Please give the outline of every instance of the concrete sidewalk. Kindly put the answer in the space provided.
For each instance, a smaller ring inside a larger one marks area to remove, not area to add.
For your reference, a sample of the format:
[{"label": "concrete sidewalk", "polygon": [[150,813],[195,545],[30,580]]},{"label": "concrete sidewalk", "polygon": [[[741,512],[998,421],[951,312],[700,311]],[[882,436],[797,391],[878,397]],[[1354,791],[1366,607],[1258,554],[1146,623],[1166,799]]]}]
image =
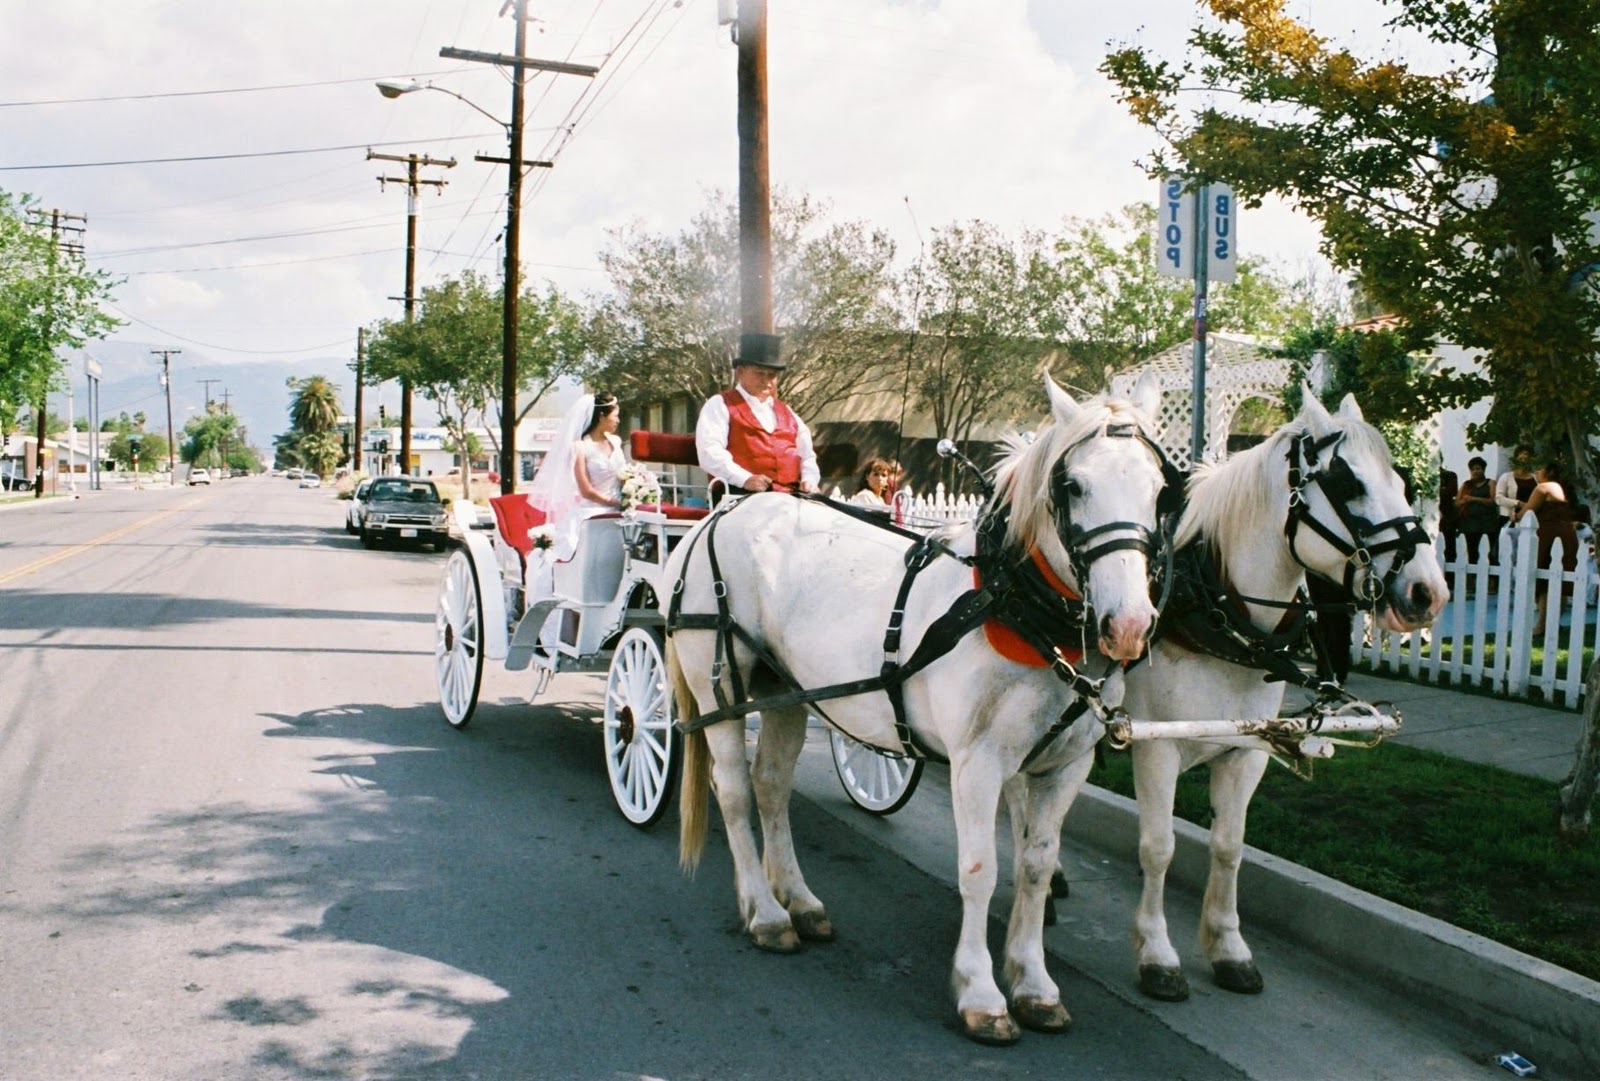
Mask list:
[{"label": "concrete sidewalk", "polygon": [[[1402,715],[1403,726],[1396,742],[1554,782],[1566,778],[1583,725],[1582,713],[1409,681],[1353,671],[1345,685],[1351,693],[1368,702],[1392,702]],[[1285,708],[1295,705],[1294,694],[1301,693],[1291,689]]]}]

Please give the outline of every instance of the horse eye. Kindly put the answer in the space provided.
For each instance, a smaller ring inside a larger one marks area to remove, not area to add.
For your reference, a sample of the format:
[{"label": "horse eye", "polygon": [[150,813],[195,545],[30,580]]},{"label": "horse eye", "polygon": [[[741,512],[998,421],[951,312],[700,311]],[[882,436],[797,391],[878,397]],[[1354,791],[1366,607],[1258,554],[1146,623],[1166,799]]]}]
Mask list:
[{"label": "horse eye", "polygon": [[1081,484],[1078,480],[1069,478],[1064,483],[1064,490],[1069,498],[1076,499],[1081,498],[1083,494],[1083,488]]}]

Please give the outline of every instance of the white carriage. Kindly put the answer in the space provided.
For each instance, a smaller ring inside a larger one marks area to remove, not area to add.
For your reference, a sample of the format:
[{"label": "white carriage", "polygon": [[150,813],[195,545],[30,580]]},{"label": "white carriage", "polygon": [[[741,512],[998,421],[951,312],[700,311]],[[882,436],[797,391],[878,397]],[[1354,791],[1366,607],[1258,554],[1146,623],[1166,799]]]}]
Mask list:
[{"label": "white carriage", "polygon": [[[643,828],[654,824],[667,809],[678,772],[679,745],[674,698],[666,682],[663,625],[657,602],[672,586],[661,579],[667,556],[707,512],[705,506],[666,504],[586,520],[573,559],[554,565],[554,597],[529,606],[525,601],[524,583],[532,546],[528,532],[543,520],[521,493],[491,498],[492,519],[466,500],[453,504],[454,532],[460,537],[446,564],[435,613],[435,673],[442,711],[455,728],[466,728],[477,706],[486,662],[496,662],[513,671],[535,670],[534,699],[558,671],[607,671],[603,731],[607,772],[616,804],[627,820]],[[833,732],[829,741],[838,776],[852,802],[871,814],[892,814],[910,798],[922,773],[922,761],[887,755]],[[634,431],[629,439],[632,460],[674,467],[696,463],[692,435]],[[663,477],[665,495],[683,491],[671,478]]]},{"label": "white carriage", "polygon": [[[442,710],[453,727],[464,728],[474,715],[486,662],[499,662],[511,671],[536,671],[535,698],[558,671],[607,671],[603,731],[607,772],[617,807],[631,823],[651,826],[666,810],[677,775],[679,738],[674,728],[675,708],[665,674],[663,624],[656,599],[669,587],[660,577],[669,553],[707,510],[666,504],[586,520],[572,559],[554,564],[554,596],[530,605],[525,602],[525,569],[533,549],[528,530],[542,523],[542,516],[519,493],[492,498],[493,519],[485,518],[471,502],[459,501],[451,507],[459,540],[447,562],[436,607],[435,672]],[[686,464],[694,461],[692,437],[635,432],[631,448],[634,461]]]}]

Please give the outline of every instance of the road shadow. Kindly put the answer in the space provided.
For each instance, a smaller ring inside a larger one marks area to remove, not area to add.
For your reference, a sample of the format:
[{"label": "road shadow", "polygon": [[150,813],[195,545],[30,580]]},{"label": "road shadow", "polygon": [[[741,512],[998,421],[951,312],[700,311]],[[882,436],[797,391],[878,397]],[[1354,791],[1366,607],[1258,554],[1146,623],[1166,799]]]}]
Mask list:
[{"label": "road shadow", "polygon": [[177,594],[129,592],[98,594],[52,590],[10,589],[0,610],[0,629],[57,631],[66,628],[120,629],[197,624],[246,619],[318,619],[344,621],[361,620],[404,623],[432,623],[432,613],[307,608]]},{"label": "road shadow", "polygon": [[[650,831],[626,824],[611,804],[593,702],[557,701],[546,707],[485,702],[467,730],[452,730],[432,703],[403,709],[359,701],[293,715],[265,714],[267,740],[295,742],[309,771],[339,783],[308,785],[313,805],[291,808],[225,800],[157,818],[75,854],[65,866],[57,916],[67,925],[106,925],[132,934],[150,923],[188,927],[196,986],[219,990],[201,1039],[221,1039],[245,1057],[240,1076],[461,1078],[879,1078],[1056,1076],[1068,1055],[1094,1077],[1236,1076],[1064,965],[1055,973],[1071,1008],[1088,1021],[1065,1040],[1031,1036],[1012,1049],[980,1049],[957,1034],[946,989],[961,907],[952,890],[801,800],[793,807],[797,841],[812,887],[831,904],[840,940],[782,958],[755,950],[740,931],[725,841],[715,827],[706,859],[692,881],[679,871],[675,811]],[[305,910],[321,915],[285,926],[281,914]]]}]

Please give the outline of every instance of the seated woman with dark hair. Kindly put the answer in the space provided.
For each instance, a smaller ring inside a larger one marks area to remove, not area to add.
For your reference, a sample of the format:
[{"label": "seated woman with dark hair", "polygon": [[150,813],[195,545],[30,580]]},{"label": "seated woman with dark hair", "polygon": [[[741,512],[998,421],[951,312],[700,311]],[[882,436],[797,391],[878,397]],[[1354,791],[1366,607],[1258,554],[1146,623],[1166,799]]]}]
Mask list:
[{"label": "seated woman with dark hair", "polygon": [[866,463],[859,481],[859,490],[851,499],[852,503],[875,508],[887,508],[893,499],[901,474],[898,463],[879,457],[874,457]]}]

